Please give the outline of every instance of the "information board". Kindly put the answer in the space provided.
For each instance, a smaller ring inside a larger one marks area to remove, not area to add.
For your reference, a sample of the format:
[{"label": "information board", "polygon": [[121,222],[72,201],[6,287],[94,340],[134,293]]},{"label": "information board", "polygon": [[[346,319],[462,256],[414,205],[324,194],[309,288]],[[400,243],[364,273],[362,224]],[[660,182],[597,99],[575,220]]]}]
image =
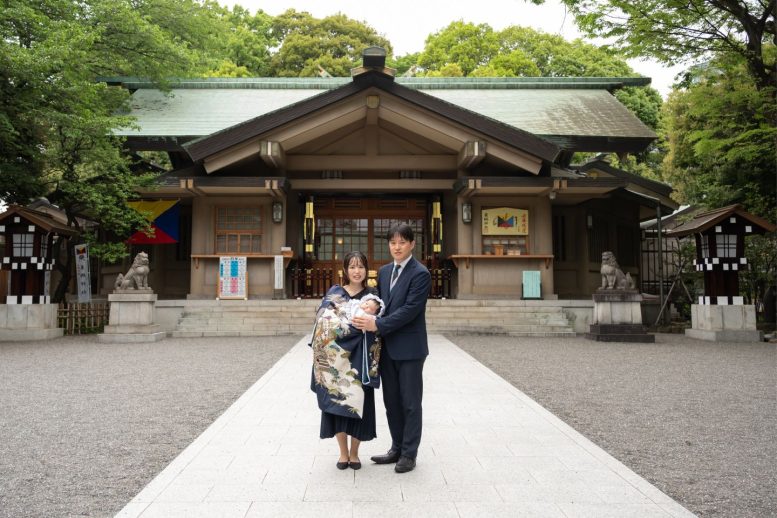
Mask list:
[{"label": "information board", "polygon": [[244,256],[223,256],[219,258],[219,278],[217,299],[247,299],[247,258]]},{"label": "information board", "polygon": [[482,235],[528,235],[528,210],[505,207],[501,208],[482,209]]}]

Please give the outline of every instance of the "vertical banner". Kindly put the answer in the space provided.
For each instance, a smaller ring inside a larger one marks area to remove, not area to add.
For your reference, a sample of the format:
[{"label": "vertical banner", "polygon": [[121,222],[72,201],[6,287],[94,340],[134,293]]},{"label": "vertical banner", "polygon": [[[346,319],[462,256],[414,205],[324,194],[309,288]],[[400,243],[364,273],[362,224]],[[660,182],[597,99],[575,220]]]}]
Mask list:
[{"label": "vertical banner", "polygon": [[274,258],[274,290],[284,290],[284,279],[285,275],[284,262],[284,256],[280,255],[276,255]]},{"label": "vertical banner", "polygon": [[89,261],[88,250],[88,244],[79,244],[74,246],[75,252],[76,280],[78,299],[78,303],[87,303],[91,302],[91,285]]},{"label": "vertical banner", "polygon": [[219,278],[217,299],[242,299],[247,300],[247,258],[244,256],[221,256],[219,264]]}]

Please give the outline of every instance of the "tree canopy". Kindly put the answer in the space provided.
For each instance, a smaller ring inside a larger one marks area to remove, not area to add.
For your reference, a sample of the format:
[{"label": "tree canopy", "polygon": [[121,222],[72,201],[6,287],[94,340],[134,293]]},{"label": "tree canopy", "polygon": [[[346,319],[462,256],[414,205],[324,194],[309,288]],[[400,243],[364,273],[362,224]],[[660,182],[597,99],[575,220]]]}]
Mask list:
[{"label": "tree canopy", "polygon": [[[0,197],[9,202],[26,203],[36,196],[45,195],[66,212],[70,224],[78,229],[78,216],[84,216],[99,223],[103,231],[118,238],[114,243],[95,243],[94,253],[109,260],[120,257],[126,252],[122,241],[133,230],[146,227],[146,220],[124,203],[140,187],[149,185],[153,178],[149,171],[131,169],[132,158],[123,151],[120,140],[111,135],[114,129],[133,124],[130,119],[119,114],[128,94],[125,90],[95,80],[100,75],[135,75],[158,80],[162,83],[171,76],[202,72],[209,67],[209,52],[221,31],[219,18],[194,0],[90,0],[86,2],[71,2],[67,0],[7,0],[0,14],[0,91],[3,95],[0,110],[2,148],[0,152]],[[71,272],[72,248],[64,239],[68,260],[56,266],[63,274],[63,280],[55,295],[55,300],[61,298]],[[78,241],[91,239],[90,234],[75,236]]]},{"label": "tree canopy", "polygon": [[702,62],[715,56],[736,55],[746,63],[746,70],[759,90],[777,88],[777,71],[774,53],[765,52],[765,45],[777,43],[777,27],[775,23],[777,0],[689,0],[682,2],[666,0],[562,0],[574,16],[581,30],[589,35],[613,40],[613,46],[628,56],[650,56],[666,64]]},{"label": "tree canopy", "polygon": [[332,76],[346,77],[350,75],[350,70],[361,63],[362,50],[370,46],[384,47],[389,55],[392,51],[389,41],[363,22],[353,20],[342,14],[337,14],[320,19],[314,18],[311,14],[290,9],[273,19],[271,33],[280,46],[272,57],[268,75],[276,77],[309,77],[328,74]]},{"label": "tree canopy", "polygon": [[687,85],[671,94],[666,104],[666,130],[669,152],[664,161],[663,178],[672,184],[680,201],[714,207],[741,202],[747,210],[772,218],[777,216],[777,186],[775,180],[777,129],[771,119],[772,104],[768,93],[757,89],[746,73],[744,61],[736,56],[723,56],[688,72]]},{"label": "tree canopy", "polygon": [[[418,57],[418,63],[423,74],[430,76],[459,77],[467,76],[478,77],[633,77],[637,75],[619,54],[587,43],[580,40],[568,41],[560,36],[549,34],[526,27],[510,26],[500,31],[495,31],[487,24],[478,24],[456,21],[426,39],[425,47]],[[649,127],[657,130],[662,101],[657,91],[649,87],[627,87],[616,92],[616,97]]]}]

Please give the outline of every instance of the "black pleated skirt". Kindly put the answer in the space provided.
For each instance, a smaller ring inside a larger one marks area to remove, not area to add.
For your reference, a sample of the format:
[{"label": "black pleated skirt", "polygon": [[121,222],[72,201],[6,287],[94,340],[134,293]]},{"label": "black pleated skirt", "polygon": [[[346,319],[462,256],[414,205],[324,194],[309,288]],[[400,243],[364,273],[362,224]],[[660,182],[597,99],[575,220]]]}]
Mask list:
[{"label": "black pleated skirt", "polygon": [[320,432],[320,438],[324,439],[334,437],[336,433],[344,432],[348,435],[362,441],[368,441],[376,438],[376,417],[375,408],[374,389],[365,386],[364,391],[364,402],[363,415],[362,419],[352,418],[322,412]]}]

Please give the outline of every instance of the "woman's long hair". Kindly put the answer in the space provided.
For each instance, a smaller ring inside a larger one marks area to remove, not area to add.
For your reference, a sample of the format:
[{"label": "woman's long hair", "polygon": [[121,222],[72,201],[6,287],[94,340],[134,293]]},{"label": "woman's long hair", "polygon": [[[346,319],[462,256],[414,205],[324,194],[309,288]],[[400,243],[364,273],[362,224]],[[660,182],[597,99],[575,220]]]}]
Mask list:
[{"label": "woman's long hair", "polygon": [[[350,280],[348,276],[348,268],[350,264],[353,259],[357,259],[364,267],[367,272],[369,272],[367,257],[360,251],[351,251],[344,256],[343,263],[343,285],[349,284]],[[362,281],[362,287],[365,288],[367,287],[367,282],[368,274],[365,273],[365,277]]]}]

